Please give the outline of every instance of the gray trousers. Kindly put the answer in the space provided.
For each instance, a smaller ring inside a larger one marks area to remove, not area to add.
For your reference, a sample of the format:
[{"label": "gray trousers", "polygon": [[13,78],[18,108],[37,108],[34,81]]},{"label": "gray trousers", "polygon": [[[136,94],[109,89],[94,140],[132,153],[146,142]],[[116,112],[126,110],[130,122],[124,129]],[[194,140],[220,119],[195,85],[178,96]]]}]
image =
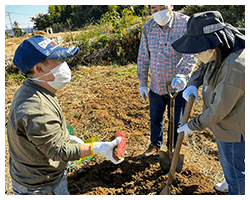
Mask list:
[{"label": "gray trousers", "polygon": [[12,183],[13,189],[15,195],[70,195],[67,188],[68,184],[66,177],[66,173],[65,173],[61,181],[57,187],[53,190],[52,189],[50,186],[48,186],[37,188],[29,188],[22,185],[21,185],[12,179]]}]

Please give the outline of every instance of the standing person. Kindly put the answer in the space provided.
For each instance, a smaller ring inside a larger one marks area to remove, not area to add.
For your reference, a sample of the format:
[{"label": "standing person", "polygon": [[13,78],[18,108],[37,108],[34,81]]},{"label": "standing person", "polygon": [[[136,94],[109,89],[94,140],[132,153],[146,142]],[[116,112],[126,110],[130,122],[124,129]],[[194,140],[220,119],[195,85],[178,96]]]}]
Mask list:
[{"label": "standing person", "polygon": [[7,132],[10,157],[9,164],[14,194],[68,194],[65,170],[68,161],[78,160],[89,155],[100,154],[104,156],[116,164],[122,161],[116,162],[112,156],[112,150],[121,140],[121,138],[117,138],[111,142],[96,142],[89,144],[85,144],[81,139],[74,136],[70,136],[66,126],[66,122],[59,104],[56,97],[56,92],[70,82],[71,78],[71,72],[66,62],[62,62],[60,58],[68,58],[76,56],[79,50],[78,47],[62,48],[43,36],[35,36],[23,41],[16,50],[13,62],[16,66],[20,68],[27,78],[23,83],[16,93],[10,109],[9,118],[7,125]]},{"label": "standing person", "polygon": [[[176,90],[180,92],[175,99],[175,113],[174,146],[177,139],[177,129],[180,124],[182,113],[185,105],[185,101],[182,97],[182,91],[186,86],[192,72],[195,64],[195,60],[193,55],[187,55],[178,53],[171,47],[171,43],[184,34],[186,28],[188,17],[180,13],[174,12],[172,5],[151,5],[150,7],[153,15],[153,18],[146,23],[143,28],[137,63],[137,72],[139,80],[140,94],[145,101],[149,95],[150,111],[151,139],[151,143],[148,149],[145,153],[146,157],[155,154],[163,144],[164,125],[163,124],[164,115],[167,105],[169,111],[170,99],[168,95],[167,96],[166,85],[167,81],[172,81],[172,87],[170,92],[172,93]],[[151,74],[150,90],[148,94],[148,85],[149,67]],[[168,111],[168,118],[170,118],[170,114]],[[168,146],[169,141],[167,141]]]},{"label": "standing person", "polygon": [[188,22],[187,33],[172,44],[173,48],[180,53],[194,54],[202,63],[192,76],[187,87],[183,93],[183,97],[187,100],[190,94],[196,95],[196,101],[198,101],[198,87],[202,85],[203,107],[203,113],[194,118],[186,124],[178,129],[178,132],[184,131],[185,138],[190,132],[199,131],[209,127],[216,137],[220,160],[221,165],[223,169],[225,178],[229,188],[229,194],[245,194],[245,36],[239,32],[236,28],[231,25],[224,22],[220,12],[216,11],[208,11],[206,12],[198,13],[191,16]]}]

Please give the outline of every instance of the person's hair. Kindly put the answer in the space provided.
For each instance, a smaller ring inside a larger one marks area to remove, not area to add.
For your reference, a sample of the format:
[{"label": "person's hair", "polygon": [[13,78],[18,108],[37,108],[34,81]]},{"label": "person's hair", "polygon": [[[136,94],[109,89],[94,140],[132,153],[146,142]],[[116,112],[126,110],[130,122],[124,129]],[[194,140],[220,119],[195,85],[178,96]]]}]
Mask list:
[{"label": "person's hair", "polygon": [[33,67],[25,73],[25,77],[28,78],[32,78],[34,73],[34,71]]},{"label": "person's hair", "polygon": [[[25,73],[25,77],[28,78],[32,78],[34,74],[34,68],[33,67]],[[45,66],[47,66],[49,64],[47,60],[45,60],[47,59],[43,60],[37,64],[39,64],[40,63]]]},{"label": "person's hair", "polygon": [[46,58],[44,61],[43,59],[40,63],[44,65],[44,66],[48,66],[49,64]]},{"label": "person's hair", "polygon": [[[222,62],[226,59],[225,58],[229,56],[229,55],[232,51],[236,51],[240,49],[245,48],[245,30],[243,29],[239,30],[231,25],[226,23],[227,31],[228,32],[222,31],[224,30],[218,31],[215,33],[220,38],[221,42],[216,49],[217,55],[216,61],[215,62],[215,66],[209,78],[208,77],[208,82],[210,82],[213,77],[217,77],[215,75],[220,72]],[[216,79],[214,82],[216,83]]]},{"label": "person's hair", "polygon": [[220,69],[221,69],[221,65],[224,60],[230,53],[231,49],[227,49],[221,44],[219,44],[217,48],[215,50],[217,54],[215,62],[215,66],[212,72],[211,73],[210,77],[208,79],[208,84],[214,76],[218,73],[219,73]]}]

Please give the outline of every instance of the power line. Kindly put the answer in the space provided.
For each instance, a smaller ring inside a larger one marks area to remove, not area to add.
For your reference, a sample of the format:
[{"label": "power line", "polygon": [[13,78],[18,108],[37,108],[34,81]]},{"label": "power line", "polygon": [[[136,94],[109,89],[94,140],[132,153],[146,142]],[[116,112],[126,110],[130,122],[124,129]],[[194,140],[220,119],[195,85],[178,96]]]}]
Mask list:
[{"label": "power line", "polygon": [[[30,15],[28,16],[33,15],[34,17],[34,14],[26,14],[22,13],[10,12],[5,12],[6,15],[4,16],[9,18],[9,23],[5,23],[6,27],[9,25],[11,26],[11,29],[13,29],[13,25],[12,20],[13,20],[13,16],[18,15],[27,15],[25,16]],[[18,25],[24,25],[28,26],[26,25],[31,26],[35,24],[32,22],[18,22]],[[11,16],[12,14],[12,18],[11,20]],[[18,21],[20,20],[19,18]]]},{"label": "power line", "polygon": [[[20,25],[21,24],[31,24],[32,23],[33,25],[33,22],[16,22]],[[10,23],[5,23],[5,25],[10,25]]]},{"label": "power line", "polygon": [[10,13],[11,12],[5,12],[9,14],[6,16],[9,16],[9,19],[12,30],[13,28],[11,20]]},{"label": "power line", "polygon": [[4,12],[7,13],[21,15],[30,15],[28,16],[32,15],[36,15],[38,13],[34,14],[35,13],[31,14],[26,14],[22,13],[8,12]]}]

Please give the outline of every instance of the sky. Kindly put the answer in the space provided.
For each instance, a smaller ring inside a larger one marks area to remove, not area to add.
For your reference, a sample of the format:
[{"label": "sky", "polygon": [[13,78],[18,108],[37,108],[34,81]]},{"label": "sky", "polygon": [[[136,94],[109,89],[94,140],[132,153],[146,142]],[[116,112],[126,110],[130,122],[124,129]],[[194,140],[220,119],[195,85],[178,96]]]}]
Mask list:
[{"label": "sky", "polygon": [[48,6],[50,5],[5,5],[5,30],[7,25],[7,29],[10,29],[11,27],[9,17],[9,13],[12,25],[15,21],[18,22],[19,26],[19,28],[25,28],[29,27],[32,28],[34,24],[35,23],[31,22],[31,17],[35,17],[39,14],[38,13],[44,14],[42,13],[47,14],[48,12]]}]

